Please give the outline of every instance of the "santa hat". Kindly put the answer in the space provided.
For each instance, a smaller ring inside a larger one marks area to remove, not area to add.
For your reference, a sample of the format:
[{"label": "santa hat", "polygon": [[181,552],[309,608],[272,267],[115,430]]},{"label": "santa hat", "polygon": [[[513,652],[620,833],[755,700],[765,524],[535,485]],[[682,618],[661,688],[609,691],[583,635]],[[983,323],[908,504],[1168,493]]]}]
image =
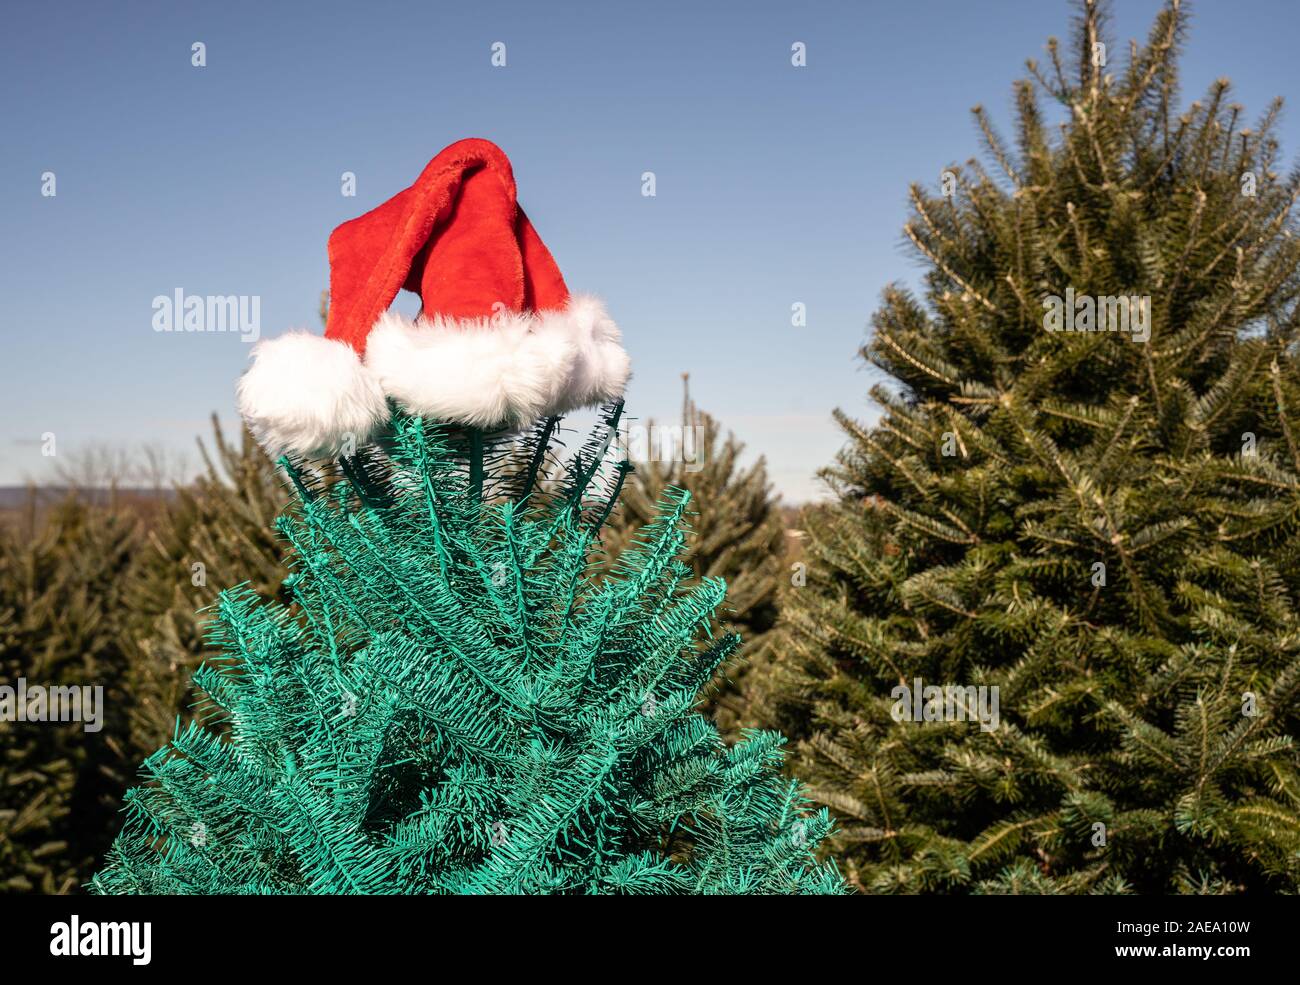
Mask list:
[{"label": "santa hat", "polygon": [[[273,456],[288,452],[315,457],[336,456],[349,439],[362,444],[388,419],[387,397],[406,410],[436,420],[487,428],[524,426],[536,419],[620,396],[630,371],[618,328],[597,299],[570,294],[554,260],[517,202],[515,182],[507,156],[489,140],[465,139],[445,148],[426,166],[414,184],[371,211],[338,227],[329,238],[330,304],[324,337],[302,330],[257,343],[237,390],[241,414]],[[422,310],[414,321],[387,310],[402,287],[421,296]]]}]

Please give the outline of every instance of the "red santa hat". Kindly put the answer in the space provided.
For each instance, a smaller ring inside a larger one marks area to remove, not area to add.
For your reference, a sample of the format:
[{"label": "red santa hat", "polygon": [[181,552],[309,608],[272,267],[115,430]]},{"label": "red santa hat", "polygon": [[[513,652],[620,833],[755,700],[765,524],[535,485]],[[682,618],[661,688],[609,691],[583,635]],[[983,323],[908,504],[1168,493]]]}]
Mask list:
[{"label": "red santa hat", "polygon": [[[517,202],[515,181],[507,156],[489,140],[465,139],[444,149],[426,166],[414,184],[371,211],[338,227],[329,238],[330,306],[324,337],[302,330],[258,343],[237,389],[240,413],[273,456],[288,452],[315,457],[334,457],[350,438],[362,444],[387,420],[387,397],[410,412],[438,420],[486,428],[523,426],[537,419],[620,396],[630,371],[618,328],[595,298],[570,294],[554,260]],[[422,310],[414,321],[387,310],[402,287],[421,296]]]}]

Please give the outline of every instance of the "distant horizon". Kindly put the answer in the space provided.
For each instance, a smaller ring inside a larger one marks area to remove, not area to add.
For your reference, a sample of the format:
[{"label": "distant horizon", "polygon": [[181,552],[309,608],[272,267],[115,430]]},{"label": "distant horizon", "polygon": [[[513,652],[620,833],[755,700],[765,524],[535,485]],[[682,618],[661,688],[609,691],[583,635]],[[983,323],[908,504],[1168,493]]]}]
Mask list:
[{"label": "distant horizon", "polygon": [[[493,138],[512,157],[521,200],[574,291],[598,293],[620,325],[634,365],[627,412],[638,420],[674,420],[686,371],[696,403],[747,445],[747,462],[764,455],[775,490],[792,506],[825,498],[816,476],[844,444],[831,412],[874,421],[867,388],[881,376],[857,359],[882,290],[892,282],[919,290],[924,269],[903,242],[909,182],[936,185],[943,169],[980,153],[969,109],[980,102],[1009,135],[1013,85],[1050,36],[1067,37],[1075,10],[1063,0],[1004,0],[976,5],[955,2],[698,5],[676,0],[645,9],[501,2],[434,10],[380,0],[362,9],[336,1],[266,5],[240,0],[214,5],[144,0],[128,5],[10,3],[0,16],[0,88],[10,145],[0,162],[1,278],[6,346],[0,401],[0,487],[50,481],[55,464],[41,452],[52,434],[59,450],[153,451],[199,470],[195,439],[208,439],[210,411],[236,436],[233,390],[251,347],[237,332],[159,331],[154,299],[189,295],[244,299],[262,338],[299,326],[320,332],[317,305],[329,278],[324,248],[329,231],[404,189],[439,148],[467,135]],[[1233,97],[1254,120],[1275,96],[1300,98],[1292,41],[1293,8],[1276,0],[1240,0],[1232,4],[1193,3],[1179,98],[1190,104],[1220,75],[1234,79]],[[1129,38],[1145,39],[1160,0],[1129,0],[1114,6],[1110,29],[1116,66],[1126,63]],[[1279,131],[1288,165],[1300,150],[1295,115],[1284,113]],[[792,45],[804,45],[806,66],[792,64]],[[494,45],[506,45],[506,65],[493,65]],[[644,174],[654,173],[655,196],[643,195]]]}]

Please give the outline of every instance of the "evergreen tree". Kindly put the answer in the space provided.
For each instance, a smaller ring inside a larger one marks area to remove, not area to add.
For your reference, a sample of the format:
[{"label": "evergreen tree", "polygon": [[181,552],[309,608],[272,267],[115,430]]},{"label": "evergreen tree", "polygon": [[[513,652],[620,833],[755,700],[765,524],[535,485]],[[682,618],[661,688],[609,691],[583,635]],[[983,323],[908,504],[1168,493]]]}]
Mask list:
[{"label": "evergreen tree", "polygon": [[806,813],[797,785],[780,777],[781,736],[757,732],[730,749],[693,706],[698,691],[739,643],[734,635],[700,639],[726,589],[711,577],[684,588],[692,571],[679,560],[689,494],[672,491],[638,543],[622,552],[612,578],[593,577],[597,538],[629,467],[602,465],[622,409],[609,407],[597,432],[567,466],[565,482],[538,487],[557,419],[544,420],[523,442],[398,416],[384,440],[317,472],[283,459],[299,498],[276,524],[291,549],[290,608],[240,586],[219,595],[213,639],[225,653],[194,675],[204,712],[143,766],[148,783],[128,794],[125,826],[93,886],[98,892],[467,893],[616,892],[640,893],[837,892],[843,886],[833,868],[813,861],[829,822],[825,811]]},{"label": "evergreen tree", "polygon": [[[659,515],[661,499],[672,489],[684,489],[692,495],[688,563],[695,579],[720,578],[727,582],[727,599],[720,613],[722,624],[739,632],[745,643],[737,658],[723,666],[703,708],[725,734],[733,734],[746,722],[741,687],[749,672],[768,663],[768,635],[777,618],[776,598],[785,567],[784,525],[780,502],[771,489],[763,457],[744,469],[739,464],[745,448],[729,431],[724,438],[717,420],[697,408],[684,385],[679,462],[669,460],[649,447],[645,462],[638,461],[601,541],[614,559]],[[662,429],[651,420],[645,434],[661,438],[656,444],[664,445]]]},{"label": "evergreen tree", "polygon": [[227,440],[214,414],[211,452],[201,441],[199,447],[205,469],[194,481],[175,490],[175,496],[150,532],[137,560],[129,588],[134,630],[124,642],[128,650],[127,690],[130,695],[130,749],[137,763],[173,734],[178,716],[188,716],[186,702],[191,674],[213,652],[204,640],[205,609],[216,601],[219,586],[245,581],[260,594],[275,594],[289,572],[282,565],[273,522],[288,500],[287,483],[246,429],[238,445]]},{"label": "evergreen tree", "polygon": [[[922,298],[896,286],[886,291],[863,356],[897,384],[872,390],[884,413],[873,427],[839,416],[850,442],[827,475],[840,499],[828,518],[811,526],[809,587],[788,593],[788,659],[768,713],[804,730],[797,765],[814,795],[842,818],[838,843],[852,884],[872,892],[1293,892],[1300,888],[1300,760],[1296,745],[1300,654],[1300,550],[1300,371],[1296,355],[1300,252],[1294,232],[1300,175],[1277,173],[1276,104],[1250,129],[1223,79],[1180,113],[1177,58],[1188,16],[1176,0],[1159,13],[1147,42],[1106,68],[1103,10],[1085,1],[1068,57],[1055,40],[1016,91],[1017,147],[1004,145],[981,108],[974,112],[999,178],[973,161],[947,175],[938,195],[914,186],[906,234],[927,266]],[[958,720],[971,692],[923,705],[919,722],[902,698],[918,679],[928,686],[998,687],[1001,714],[996,729]],[[1112,324],[1104,304],[1087,318],[1089,300],[1131,296],[1127,332],[1086,330]],[[1076,331],[1052,331],[1068,292],[1073,291]],[[1054,129],[1045,100],[1065,117]],[[1149,297],[1149,339],[1140,320]]]},{"label": "evergreen tree", "polygon": [[0,892],[65,893],[87,879],[110,842],[117,794],[126,784],[129,770],[124,754],[126,693],[120,688],[126,659],[121,646],[128,611],[123,592],[139,535],[134,516],[92,505],[74,495],[55,507],[38,526],[33,499],[27,530],[0,525],[0,684],[17,690],[19,678],[34,687],[104,687],[99,731],[86,732],[81,722],[12,720],[0,715]]}]

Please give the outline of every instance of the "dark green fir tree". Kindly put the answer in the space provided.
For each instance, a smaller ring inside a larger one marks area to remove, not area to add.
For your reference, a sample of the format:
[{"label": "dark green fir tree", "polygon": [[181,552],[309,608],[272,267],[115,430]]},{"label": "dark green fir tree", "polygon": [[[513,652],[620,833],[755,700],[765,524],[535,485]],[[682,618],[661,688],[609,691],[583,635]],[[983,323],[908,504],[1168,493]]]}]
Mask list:
[{"label": "dark green fir tree", "polygon": [[1275,106],[1250,126],[1223,79],[1181,110],[1177,64],[1188,15],[1176,0],[1160,11],[1147,42],[1122,53],[1106,34],[1103,5],[1087,0],[1069,46],[1055,43],[1015,89],[1016,143],[1004,144],[981,109],[974,110],[993,166],[951,167],[934,194],[914,186],[906,235],[927,267],[922,294],[887,290],[863,357],[892,381],[872,391],[883,415],[870,427],[840,416],[850,441],[828,476],[839,500],[810,530],[808,586],[788,593],[786,658],[773,714],[802,732],[797,769],[842,822],[836,843],[851,883],[865,892],[1195,893],[1294,892],[1300,889],[1300,387],[1300,255],[1294,212],[1300,177],[1279,172]]},{"label": "dark green fir tree", "polygon": [[[139,542],[139,523],[131,513],[90,502],[100,490],[83,490],[55,504],[39,518],[34,492],[26,520],[0,527],[0,688],[0,819],[0,892],[56,894],[75,891],[89,876],[110,842],[119,793],[129,781],[131,766],[125,747],[127,695],[123,686],[127,659],[122,643],[128,632],[127,584]],[[78,697],[65,699],[62,707],[76,709],[82,720],[28,720],[34,692],[48,695],[55,689],[77,689]],[[20,694],[27,699],[22,717],[17,713]]]},{"label": "dark green fir tree", "polygon": [[130,696],[130,748],[137,762],[171,737],[178,715],[188,716],[189,678],[205,658],[215,655],[204,639],[204,609],[215,601],[219,588],[244,581],[260,594],[275,595],[287,575],[273,523],[289,499],[288,483],[246,429],[237,443],[227,438],[214,414],[211,444],[199,443],[204,469],[194,480],[180,487],[149,529],[138,555],[127,590],[133,630],[123,642],[127,649],[126,689]]},{"label": "dark green fir tree", "polygon": [[389,433],[351,458],[316,466],[283,460],[298,497],[276,524],[290,551],[289,606],[238,587],[219,594],[211,638],[223,654],[195,673],[199,714],[143,766],[146,783],[127,795],[125,826],[91,888],[106,893],[832,893],[844,887],[833,866],[815,860],[830,823],[781,772],[783,738],[756,732],[730,748],[695,707],[699,692],[739,643],[735,635],[707,636],[726,585],[710,577],[685,587],[693,572],[680,558],[688,494],[671,491],[636,545],[621,552],[612,576],[600,577],[599,534],[629,469],[626,462],[606,462],[622,406],[612,406],[557,482],[545,481],[557,420],[546,419],[522,441],[395,416]]},{"label": "dark green fir tree", "polygon": [[628,440],[645,454],[629,477],[602,541],[612,558],[637,541],[640,531],[659,516],[662,497],[674,488],[691,493],[687,562],[696,578],[721,578],[727,582],[727,598],[719,613],[719,627],[735,630],[745,640],[739,656],[722,667],[702,707],[726,735],[736,734],[746,724],[747,707],[742,697],[743,680],[752,672],[761,672],[770,661],[769,634],[776,621],[778,590],[785,571],[785,528],[780,501],[771,488],[764,458],[742,465],[745,446],[709,414],[699,409],[691,399],[685,376],[680,432],[652,421],[642,427],[644,442]]}]

